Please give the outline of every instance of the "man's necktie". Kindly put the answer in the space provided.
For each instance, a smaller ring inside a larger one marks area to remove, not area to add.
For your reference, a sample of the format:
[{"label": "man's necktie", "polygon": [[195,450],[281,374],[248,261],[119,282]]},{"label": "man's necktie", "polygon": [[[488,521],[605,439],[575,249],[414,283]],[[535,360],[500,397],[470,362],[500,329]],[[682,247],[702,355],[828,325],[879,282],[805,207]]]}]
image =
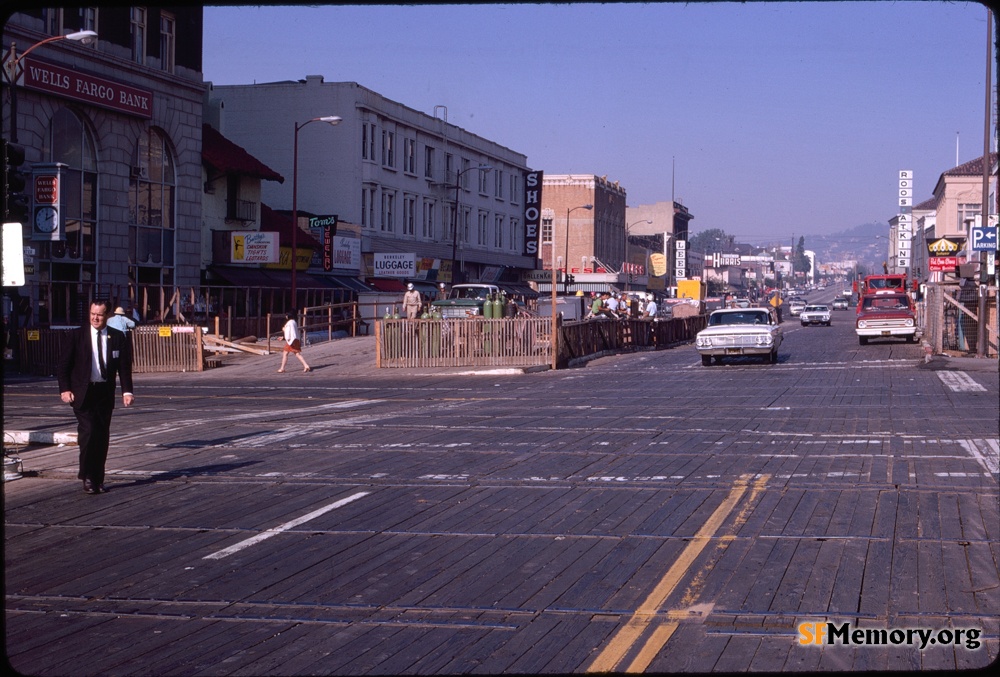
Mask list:
[{"label": "man's necktie", "polygon": [[98,330],[97,337],[97,353],[100,372],[102,379],[107,379],[107,375],[106,362],[104,352],[105,352],[104,341],[102,341],[102,332]]}]

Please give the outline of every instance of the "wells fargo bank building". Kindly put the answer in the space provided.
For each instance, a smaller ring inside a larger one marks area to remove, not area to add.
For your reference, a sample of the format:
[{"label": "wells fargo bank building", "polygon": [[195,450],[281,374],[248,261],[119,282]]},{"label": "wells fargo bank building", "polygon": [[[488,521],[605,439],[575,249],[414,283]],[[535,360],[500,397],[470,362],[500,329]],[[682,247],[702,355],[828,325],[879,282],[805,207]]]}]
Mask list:
[{"label": "wells fargo bank building", "polygon": [[[201,74],[202,12],[200,7],[111,7],[23,9],[3,17],[3,138],[24,148],[29,210],[23,226],[26,284],[17,293],[29,297],[36,312],[30,322],[43,326],[80,323],[90,298],[104,295],[116,303],[132,302],[148,315],[153,309],[143,307],[140,289],[197,286],[200,280],[203,79]],[[83,31],[94,31],[98,37],[88,45],[65,37]]]}]

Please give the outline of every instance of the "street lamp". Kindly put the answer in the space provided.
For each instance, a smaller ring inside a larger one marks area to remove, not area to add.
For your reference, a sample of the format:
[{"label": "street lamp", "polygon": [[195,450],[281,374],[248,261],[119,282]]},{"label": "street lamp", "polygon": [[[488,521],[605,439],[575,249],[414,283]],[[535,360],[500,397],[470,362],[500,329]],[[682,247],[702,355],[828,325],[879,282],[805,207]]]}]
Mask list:
[{"label": "street lamp", "polygon": [[84,30],[63,35],[49,37],[31,46],[19,56],[16,55],[16,44],[12,41],[9,48],[9,55],[4,64],[4,69],[7,81],[11,88],[11,142],[18,143],[17,124],[17,79],[20,62],[36,48],[49,43],[62,40],[68,40],[88,45],[94,42],[99,35],[93,30]]},{"label": "street lamp", "polygon": [[[646,219],[647,220],[640,220],[626,226],[624,231],[623,246],[623,264],[621,269],[624,274],[625,264],[628,260],[628,237],[632,227],[641,223],[652,224],[654,221]],[[625,290],[629,291],[628,275],[626,272],[625,283]]]},{"label": "street lamp", "polygon": [[566,263],[566,274],[564,274],[564,294],[568,293],[568,283],[567,279],[569,264],[568,249],[568,245],[570,225],[570,213],[578,209],[593,210],[593,204],[586,204],[583,205],[567,209],[566,233],[564,260]]},{"label": "street lamp", "polygon": [[476,167],[469,167],[456,173],[455,180],[455,203],[452,221],[453,221],[452,264],[452,283],[456,283],[457,262],[456,258],[457,254],[457,229],[459,206],[459,198],[460,178],[467,172],[473,170],[488,172],[493,169],[490,165],[480,165]]},{"label": "street lamp", "polygon": [[300,129],[313,122],[322,122],[332,125],[337,125],[343,119],[338,116],[324,116],[310,119],[301,124],[295,123],[293,143],[292,226],[291,263],[291,294],[293,307],[297,307],[297,234],[298,230],[297,217],[297,169],[298,147],[298,134]]},{"label": "street lamp", "polygon": [[[552,351],[551,364],[551,368],[555,371],[557,364],[557,315],[556,311],[557,299],[557,266],[555,250],[554,225],[551,234],[551,311],[552,315],[551,322],[551,347]],[[593,204],[587,204],[567,209],[566,238],[566,243],[565,247],[566,253],[565,259],[568,269],[568,252],[569,220],[571,212],[577,209],[585,209],[589,210],[593,209]],[[564,277],[564,294],[566,291],[565,275]]]}]

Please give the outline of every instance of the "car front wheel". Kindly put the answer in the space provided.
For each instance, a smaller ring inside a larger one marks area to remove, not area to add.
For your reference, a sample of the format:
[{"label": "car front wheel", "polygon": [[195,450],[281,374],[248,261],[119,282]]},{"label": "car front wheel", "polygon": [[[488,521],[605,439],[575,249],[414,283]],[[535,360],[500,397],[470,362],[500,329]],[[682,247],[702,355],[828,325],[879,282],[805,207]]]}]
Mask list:
[{"label": "car front wheel", "polygon": [[702,355],[701,357],[702,365],[705,366],[710,366],[712,361],[712,360],[711,356],[707,355]]}]

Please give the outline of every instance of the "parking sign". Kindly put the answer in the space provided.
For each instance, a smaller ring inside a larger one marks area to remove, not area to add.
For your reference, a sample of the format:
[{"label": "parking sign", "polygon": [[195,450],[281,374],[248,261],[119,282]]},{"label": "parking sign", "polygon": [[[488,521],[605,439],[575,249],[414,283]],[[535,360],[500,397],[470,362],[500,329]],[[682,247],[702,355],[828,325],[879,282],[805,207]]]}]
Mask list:
[{"label": "parking sign", "polygon": [[998,235],[996,226],[973,226],[970,231],[971,242],[973,251],[989,251],[996,252]]}]

